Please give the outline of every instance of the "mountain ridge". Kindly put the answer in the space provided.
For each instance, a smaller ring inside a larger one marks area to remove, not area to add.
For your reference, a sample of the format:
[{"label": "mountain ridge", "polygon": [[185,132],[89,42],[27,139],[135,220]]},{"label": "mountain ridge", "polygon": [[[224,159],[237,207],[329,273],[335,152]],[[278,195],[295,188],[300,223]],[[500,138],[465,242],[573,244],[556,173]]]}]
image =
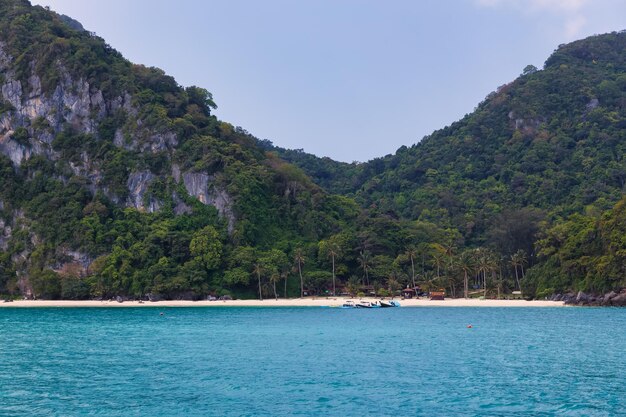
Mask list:
[{"label": "mountain ridge", "polygon": [[[543,71],[528,66],[520,77],[489,95],[472,113],[414,145],[363,164],[347,164],[275,147],[215,117],[212,93],[200,87],[182,87],[161,70],[130,63],[104,41],[57,14],[23,0],[3,0],[0,11],[0,292],[50,298],[126,297],[135,298],[197,298],[212,294],[265,297],[278,295],[277,283],[285,284],[283,296],[300,295],[305,291],[321,294],[338,284],[343,291],[390,294],[417,281],[425,288],[447,288],[451,295],[459,296],[463,278],[462,259],[470,259],[473,283],[490,295],[523,287],[528,297],[573,289],[602,291],[626,284],[620,277],[621,243],[614,241],[622,224],[617,220],[595,223],[594,218],[619,219],[623,211],[619,202],[626,182],[625,91],[626,32],[606,34],[561,46],[547,61]],[[559,237],[562,229],[585,230],[594,255],[592,262],[567,248],[576,242]],[[519,282],[519,269],[528,277]]]}]

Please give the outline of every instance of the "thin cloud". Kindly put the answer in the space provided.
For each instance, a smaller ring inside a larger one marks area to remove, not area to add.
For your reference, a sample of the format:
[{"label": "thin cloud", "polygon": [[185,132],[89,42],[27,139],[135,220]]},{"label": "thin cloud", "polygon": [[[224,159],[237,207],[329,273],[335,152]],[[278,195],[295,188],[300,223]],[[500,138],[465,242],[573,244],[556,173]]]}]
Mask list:
[{"label": "thin cloud", "polygon": [[563,33],[568,38],[575,38],[586,24],[587,20],[582,12],[584,6],[590,2],[589,0],[475,0],[475,4],[480,7],[495,8],[513,8],[522,12],[533,14],[549,13],[561,18],[564,20],[563,27]]},{"label": "thin cloud", "polygon": [[585,25],[587,21],[585,17],[581,15],[577,15],[566,22],[565,27],[565,33],[568,38],[575,38],[581,31],[581,30]]}]

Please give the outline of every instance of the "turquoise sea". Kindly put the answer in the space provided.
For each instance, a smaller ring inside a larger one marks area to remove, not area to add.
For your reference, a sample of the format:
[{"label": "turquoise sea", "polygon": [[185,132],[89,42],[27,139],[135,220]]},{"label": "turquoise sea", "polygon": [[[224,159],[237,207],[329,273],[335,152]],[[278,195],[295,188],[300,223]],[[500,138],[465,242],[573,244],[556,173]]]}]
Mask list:
[{"label": "turquoise sea", "polygon": [[328,416],[386,415],[409,416],[626,416],[626,309],[562,308],[413,308],[361,310],[330,308],[216,308],[64,308],[0,309],[0,416],[63,416],[86,415],[121,416]]}]

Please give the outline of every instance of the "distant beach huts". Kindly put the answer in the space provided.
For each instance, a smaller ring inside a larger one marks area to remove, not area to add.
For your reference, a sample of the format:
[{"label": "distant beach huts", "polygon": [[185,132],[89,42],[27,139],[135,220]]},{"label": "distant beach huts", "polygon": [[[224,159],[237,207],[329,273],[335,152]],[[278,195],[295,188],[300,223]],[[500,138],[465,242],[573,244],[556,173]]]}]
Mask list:
[{"label": "distant beach huts", "polygon": [[404,297],[406,299],[410,299],[416,296],[417,292],[415,289],[406,287],[408,288],[403,289],[402,292],[402,297]]},{"label": "distant beach huts", "polygon": [[444,300],[445,296],[445,291],[443,290],[439,290],[441,291],[431,291],[430,294],[430,300]]}]

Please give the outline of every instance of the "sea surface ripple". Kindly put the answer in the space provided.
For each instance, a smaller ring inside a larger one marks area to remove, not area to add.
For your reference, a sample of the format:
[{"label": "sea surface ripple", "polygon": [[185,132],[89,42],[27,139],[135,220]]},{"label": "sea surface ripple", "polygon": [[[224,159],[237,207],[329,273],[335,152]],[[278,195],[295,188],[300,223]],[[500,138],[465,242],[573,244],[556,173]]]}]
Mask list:
[{"label": "sea surface ripple", "polygon": [[0,416],[260,416],[379,415],[436,416],[626,416],[626,309],[594,308],[406,308],[361,310],[330,308],[0,308]]}]

